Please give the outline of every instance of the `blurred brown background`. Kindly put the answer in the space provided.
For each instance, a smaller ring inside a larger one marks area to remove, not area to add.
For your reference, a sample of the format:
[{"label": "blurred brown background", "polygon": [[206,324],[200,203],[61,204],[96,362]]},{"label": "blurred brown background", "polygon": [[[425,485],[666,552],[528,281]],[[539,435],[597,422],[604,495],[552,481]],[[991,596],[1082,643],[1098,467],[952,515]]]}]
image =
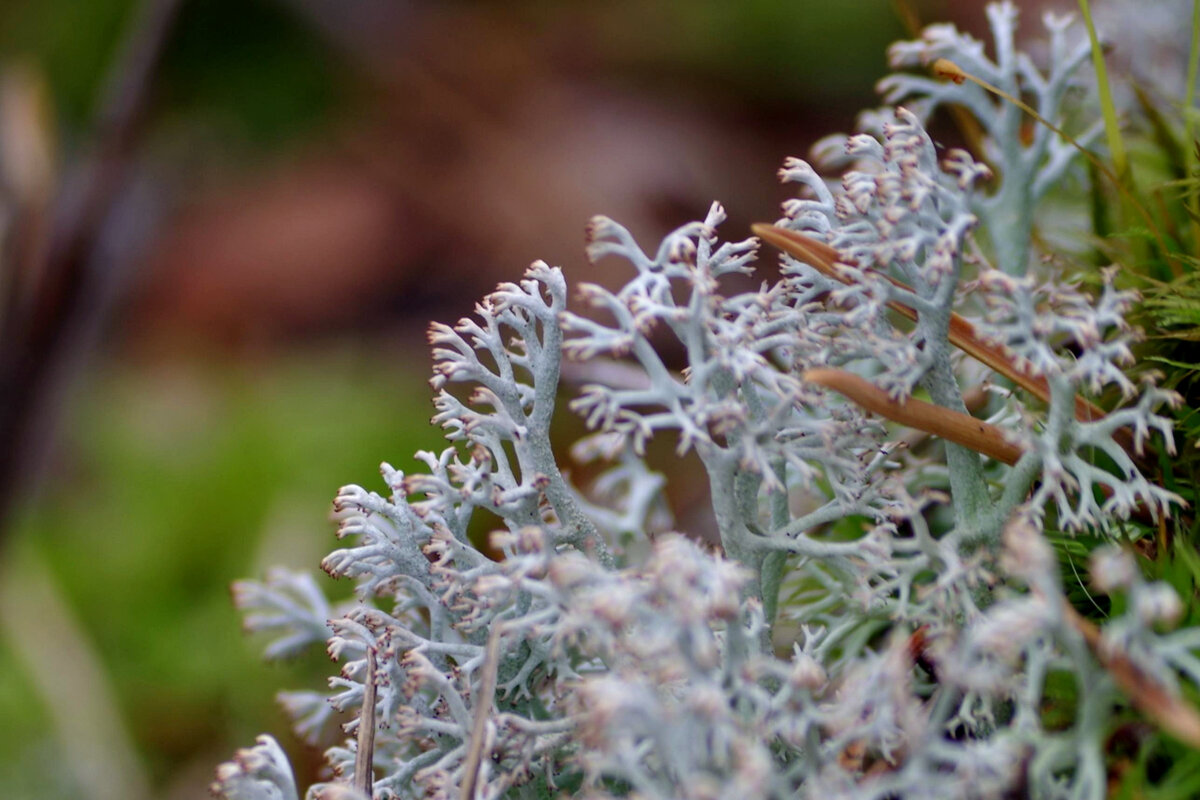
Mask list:
[{"label": "blurred brown background", "polygon": [[[774,218],[787,192],[773,177],[785,155],[804,155],[815,138],[851,127],[856,112],[875,103],[872,84],[885,73],[884,47],[906,31],[889,0],[804,1],[426,2],[395,0],[8,0],[0,9],[0,331],[0,435],[0,721],[0,783],[7,797],[202,797],[215,764],[268,729],[315,775],[320,756],[296,744],[270,697],[276,688],[321,688],[330,666],[322,654],[288,665],[261,665],[228,602],[227,583],[278,562],[311,569],[334,544],[325,515],[338,484],[375,485],[381,459],[409,469],[414,449],[441,447],[429,425],[428,359],[423,334],[431,319],[456,320],[499,280],[514,279],[536,257],[563,267],[570,282],[622,280],[583,258],[583,228],[599,212],[625,223],[648,246],[719,199],[731,213],[724,235],[742,239],[752,221]],[[944,6],[925,2],[902,5],[926,21],[944,18]],[[960,23],[981,34],[978,4],[956,9]]]}]

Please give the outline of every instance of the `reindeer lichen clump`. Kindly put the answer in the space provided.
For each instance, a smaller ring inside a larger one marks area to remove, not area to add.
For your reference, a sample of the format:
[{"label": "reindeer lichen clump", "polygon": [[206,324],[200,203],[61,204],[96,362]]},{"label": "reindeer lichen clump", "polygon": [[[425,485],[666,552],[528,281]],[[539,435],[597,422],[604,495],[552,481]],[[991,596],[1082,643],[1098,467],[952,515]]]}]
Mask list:
[{"label": "reindeer lichen clump", "polygon": [[[839,142],[846,173],[833,184],[806,162],[790,159],[780,174],[803,189],[774,226],[755,226],[762,239],[784,250],[782,277],[753,292],[723,294],[724,276],[751,272],[759,240],[719,241],[720,205],[645,253],[619,223],[597,217],[589,228],[589,256],[624,258],[634,274],[618,292],[586,284],[579,291],[596,316],[568,312],[563,273],[537,262],[519,284],[503,284],[476,307],[476,319],[432,327],[437,416],[452,445],[442,453],[418,453],[425,471],[408,475],[384,464],[385,496],[351,485],[334,500],[344,547],[324,559],[325,571],[357,582],[355,602],[334,611],[308,576],[279,572],[236,588],[250,628],[273,633],[272,657],[324,640],[342,667],[329,696],[307,691],[282,695],[302,737],[315,743],[336,711],[362,711],[345,729],[353,738],[327,752],[333,780],[308,790],[311,797],[519,797],[998,798],[1026,787],[1033,797],[1101,798],[1107,789],[1102,737],[1118,708],[1131,708],[1173,736],[1200,744],[1200,720],[1182,700],[1183,686],[1200,683],[1199,632],[1164,633],[1180,617],[1181,601],[1167,586],[1147,580],[1118,544],[1095,551],[1093,586],[1125,597],[1125,610],[1098,628],[1071,607],[1047,529],[1120,539],[1144,520],[1163,520],[1182,501],[1147,474],[1148,447],[1172,450],[1172,423],[1159,412],[1175,395],[1125,375],[1136,334],[1123,319],[1133,298],[1105,276],[1095,294],[1036,269],[1031,242],[1036,205],[1076,162],[1074,148],[1043,127],[1021,139],[1022,112],[978,87],[903,74],[883,81],[885,100],[908,105],[864,118],[864,132]],[[1067,22],[1051,17],[1048,72],[1014,49],[1015,9],[1007,3],[990,7],[997,60],[986,58],[982,44],[944,25],[891,50],[895,67],[948,58],[1056,120],[1089,48],[1070,45]],[[704,464],[721,548],[716,554],[669,530],[662,478],[642,460],[647,441],[665,435]],[[590,382],[569,405],[594,432],[573,453],[610,463],[587,494],[563,476],[547,438],[564,358],[594,365],[598,377],[618,358],[632,379]],[[266,737],[221,768],[216,789],[231,798],[297,797],[290,769],[276,742]],[[982,163],[963,150],[940,154],[921,120],[936,104],[966,107],[980,122]],[[1046,719],[1051,678],[1079,686],[1071,713]],[[489,543],[502,557],[487,557],[467,536],[480,513],[503,521]],[[1091,400],[1112,389],[1121,406],[1106,413]],[[682,366],[662,355],[667,337]]]}]

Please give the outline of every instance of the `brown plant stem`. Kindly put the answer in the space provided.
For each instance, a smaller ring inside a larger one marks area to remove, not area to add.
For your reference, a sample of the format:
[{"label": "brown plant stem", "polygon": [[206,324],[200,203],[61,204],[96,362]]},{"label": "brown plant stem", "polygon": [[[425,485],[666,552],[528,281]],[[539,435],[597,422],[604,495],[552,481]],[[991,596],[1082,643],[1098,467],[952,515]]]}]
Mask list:
[{"label": "brown plant stem", "polygon": [[487,723],[493,707],[501,652],[501,639],[505,632],[504,624],[495,624],[489,632],[482,669],[480,685],[475,700],[474,716],[467,754],[464,761],[460,800],[474,800],[479,780],[480,767],[486,754],[487,744]]},{"label": "brown plant stem", "polygon": [[1064,618],[1082,637],[1095,657],[1139,711],[1143,713],[1160,728],[1191,747],[1200,749],[1200,713],[1182,698],[1174,694],[1140,668],[1125,653],[1113,651],[1104,644],[1101,632],[1097,625],[1081,615],[1064,600],[1062,604]]},{"label": "brown plant stem", "polygon": [[1017,462],[1024,452],[1020,447],[1008,441],[1000,428],[965,414],[914,398],[897,400],[867,380],[850,372],[834,369],[813,369],[802,374],[802,380],[836,391],[865,409],[899,423],[937,436],[963,446],[1011,466]]},{"label": "brown plant stem", "polygon": [[45,240],[22,250],[27,255],[26,263],[3,266],[37,282],[8,280],[11,289],[0,324],[0,442],[0,540],[6,533],[16,506],[38,482],[57,424],[59,406],[99,328],[122,275],[101,253],[105,236],[111,233],[114,209],[128,187],[132,160],[141,137],[157,70],[183,0],[144,0],[136,10],[120,56],[108,80],[91,136],[91,146],[80,167],[62,183]]},{"label": "brown plant stem", "polygon": [[353,782],[354,787],[368,798],[373,797],[373,760],[376,725],[376,709],[377,695],[376,672],[377,668],[375,646],[368,646],[366,652],[366,676],[362,706],[359,718]]},{"label": "brown plant stem", "polygon": [[[1031,374],[1017,364],[1001,347],[983,340],[969,321],[955,313],[951,313],[947,338],[953,345],[1049,405],[1050,389],[1045,377]],[[837,265],[854,263],[842,257],[833,247],[805,235],[765,223],[755,223],[751,227],[754,234],[775,247],[813,267],[827,277],[849,285],[853,279]],[[1106,415],[1103,410],[1082,396],[1075,395],[1075,416],[1079,421],[1088,422],[1101,419]],[[1141,467],[1149,467],[1152,463],[1138,452],[1128,429],[1122,428],[1114,433],[1114,438]],[[918,312],[910,306],[894,301],[888,303],[888,307],[911,321],[918,321]],[[880,275],[902,290],[913,291],[907,285],[887,275]]]},{"label": "brown plant stem", "polygon": [[[837,392],[866,410],[901,424],[955,443],[1011,466],[1016,464],[1025,451],[1005,438],[1002,429],[969,415],[910,397],[903,400],[896,400],[874,384],[859,376],[843,370],[823,368],[803,372],[801,379]],[[1147,525],[1155,525],[1161,518],[1145,502],[1139,502],[1132,510],[1132,516]],[[1112,496],[1112,488],[1101,485],[1100,490],[1106,498]]]}]

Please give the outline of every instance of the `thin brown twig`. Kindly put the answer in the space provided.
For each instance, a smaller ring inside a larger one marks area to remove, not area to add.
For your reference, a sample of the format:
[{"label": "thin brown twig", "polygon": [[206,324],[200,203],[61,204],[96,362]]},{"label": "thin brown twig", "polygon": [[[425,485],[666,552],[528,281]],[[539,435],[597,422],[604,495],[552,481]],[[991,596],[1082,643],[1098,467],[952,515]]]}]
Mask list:
[{"label": "thin brown twig", "polygon": [[500,656],[500,645],[504,630],[504,624],[497,624],[492,627],[488,637],[482,669],[480,686],[475,701],[475,712],[467,757],[464,762],[460,800],[474,800],[479,780],[479,770],[486,753],[487,723],[493,705],[497,680]]},{"label": "thin brown twig", "polygon": [[376,713],[377,691],[376,677],[377,659],[375,646],[368,646],[366,653],[366,676],[363,699],[359,720],[353,782],[353,786],[367,798],[372,798],[374,777],[373,766],[374,743],[376,730]]},{"label": "thin brown twig", "polygon": [[836,391],[867,410],[902,424],[937,436],[963,446],[1009,465],[1015,465],[1023,453],[1022,448],[1008,441],[1000,428],[966,414],[913,398],[898,400],[862,377],[843,370],[831,369],[812,369],[800,375],[803,381]]},{"label": "thin brown twig", "polygon": [[140,142],[156,73],[183,0],[146,0],[137,12],[105,90],[93,127],[90,152],[80,167],[62,183],[44,244],[27,248],[27,263],[4,265],[17,274],[36,278],[36,284],[8,282],[15,294],[0,324],[0,449],[0,538],[4,535],[17,502],[40,478],[41,464],[56,427],[59,401],[90,340],[86,332],[98,328],[99,299],[111,296],[110,286],[116,276],[97,269],[95,256],[115,204],[125,188],[133,153]]},{"label": "thin brown twig", "polygon": [[[953,345],[1048,404],[1050,400],[1049,384],[1043,376],[1032,374],[1022,367],[1000,347],[981,338],[971,322],[956,313],[951,313],[947,337]],[[753,233],[775,247],[813,267],[827,277],[849,285],[853,279],[838,264],[853,265],[853,261],[841,256],[835,248],[805,235],[765,223],[756,223],[751,226]],[[1153,469],[1153,462],[1137,449],[1128,429],[1122,428],[1114,433],[1114,438],[1145,472]],[[1100,420],[1107,415],[1101,408],[1080,395],[1075,395],[1075,417],[1084,422]],[[911,321],[918,321],[918,312],[908,305],[894,301],[888,303],[888,307]],[[912,292],[911,288],[890,276],[881,275],[900,289]]]},{"label": "thin brown twig", "polygon": [[[802,380],[837,392],[868,411],[904,425],[945,439],[1012,466],[1016,463],[1025,452],[1023,448],[1007,440],[1002,429],[972,416],[910,397],[898,400],[862,377],[843,370],[825,368],[809,370],[800,375]],[[1139,501],[1132,511],[1134,518],[1148,525],[1160,524],[1162,517],[1143,501]],[[1107,498],[1112,496],[1112,487],[1101,485],[1099,490]]]},{"label": "thin brown twig", "polygon": [[1080,634],[1097,660],[1136,707],[1163,730],[1192,747],[1200,749],[1200,711],[1144,671],[1125,654],[1105,646],[1101,631],[1096,624],[1082,616],[1064,599],[1062,603],[1063,615],[1068,624]]}]

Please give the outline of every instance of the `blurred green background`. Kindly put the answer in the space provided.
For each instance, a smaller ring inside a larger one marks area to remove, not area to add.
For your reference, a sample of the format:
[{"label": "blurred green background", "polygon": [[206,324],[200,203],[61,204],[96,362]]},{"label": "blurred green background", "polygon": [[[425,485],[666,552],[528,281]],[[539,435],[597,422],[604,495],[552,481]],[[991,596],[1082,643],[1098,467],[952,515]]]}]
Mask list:
[{"label": "blurred green background", "polygon": [[[8,798],[203,797],[214,766],[263,730],[276,734],[314,778],[320,759],[292,739],[272,696],[280,688],[321,688],[331,666],[322,653],[284,665],[263,665],[242,633],[228,594],[229,583],[278,563],[314,569],[335,543],[327,512],[337,486],[354,481],[377,489],[380,460],[411,470],[413,451],[442,447],[432,428],[423,331],[431,319],[455,320],[498,280],[515,278],[533,257],[564,265],[570,281],[610,279],[582,258],[582,230],[590,214],[608,213],[651,241],[723,200],[733,237],[757,219],[773,218],[786,192],[773,175],[785,155],[804,155],[816,137],[851,127],[855,112],[874,103],[872,83],[885,72],[884,47],[905,32],[888,0],[836,3],[692,0],[611,3],[185,0],[169,36],[128,172],[153,196],[153,226],[128,250],[131,272],[94,338],[76,348],[36,475],[0,541],[0,781]],[[105,81],[139,8],[127,0],[10,0],[0,8],[0,71],[17,80],[16,117],[32,108],[34,143],[50,156],[42,183],[2,195],[7,238],[19,236],[31,206],[48,214],[58,189],[87,154]],[[927,2],[915,6],[927,21],[945,10]],[[973,4],[959,11],[966,26],[978,24]]]}]

